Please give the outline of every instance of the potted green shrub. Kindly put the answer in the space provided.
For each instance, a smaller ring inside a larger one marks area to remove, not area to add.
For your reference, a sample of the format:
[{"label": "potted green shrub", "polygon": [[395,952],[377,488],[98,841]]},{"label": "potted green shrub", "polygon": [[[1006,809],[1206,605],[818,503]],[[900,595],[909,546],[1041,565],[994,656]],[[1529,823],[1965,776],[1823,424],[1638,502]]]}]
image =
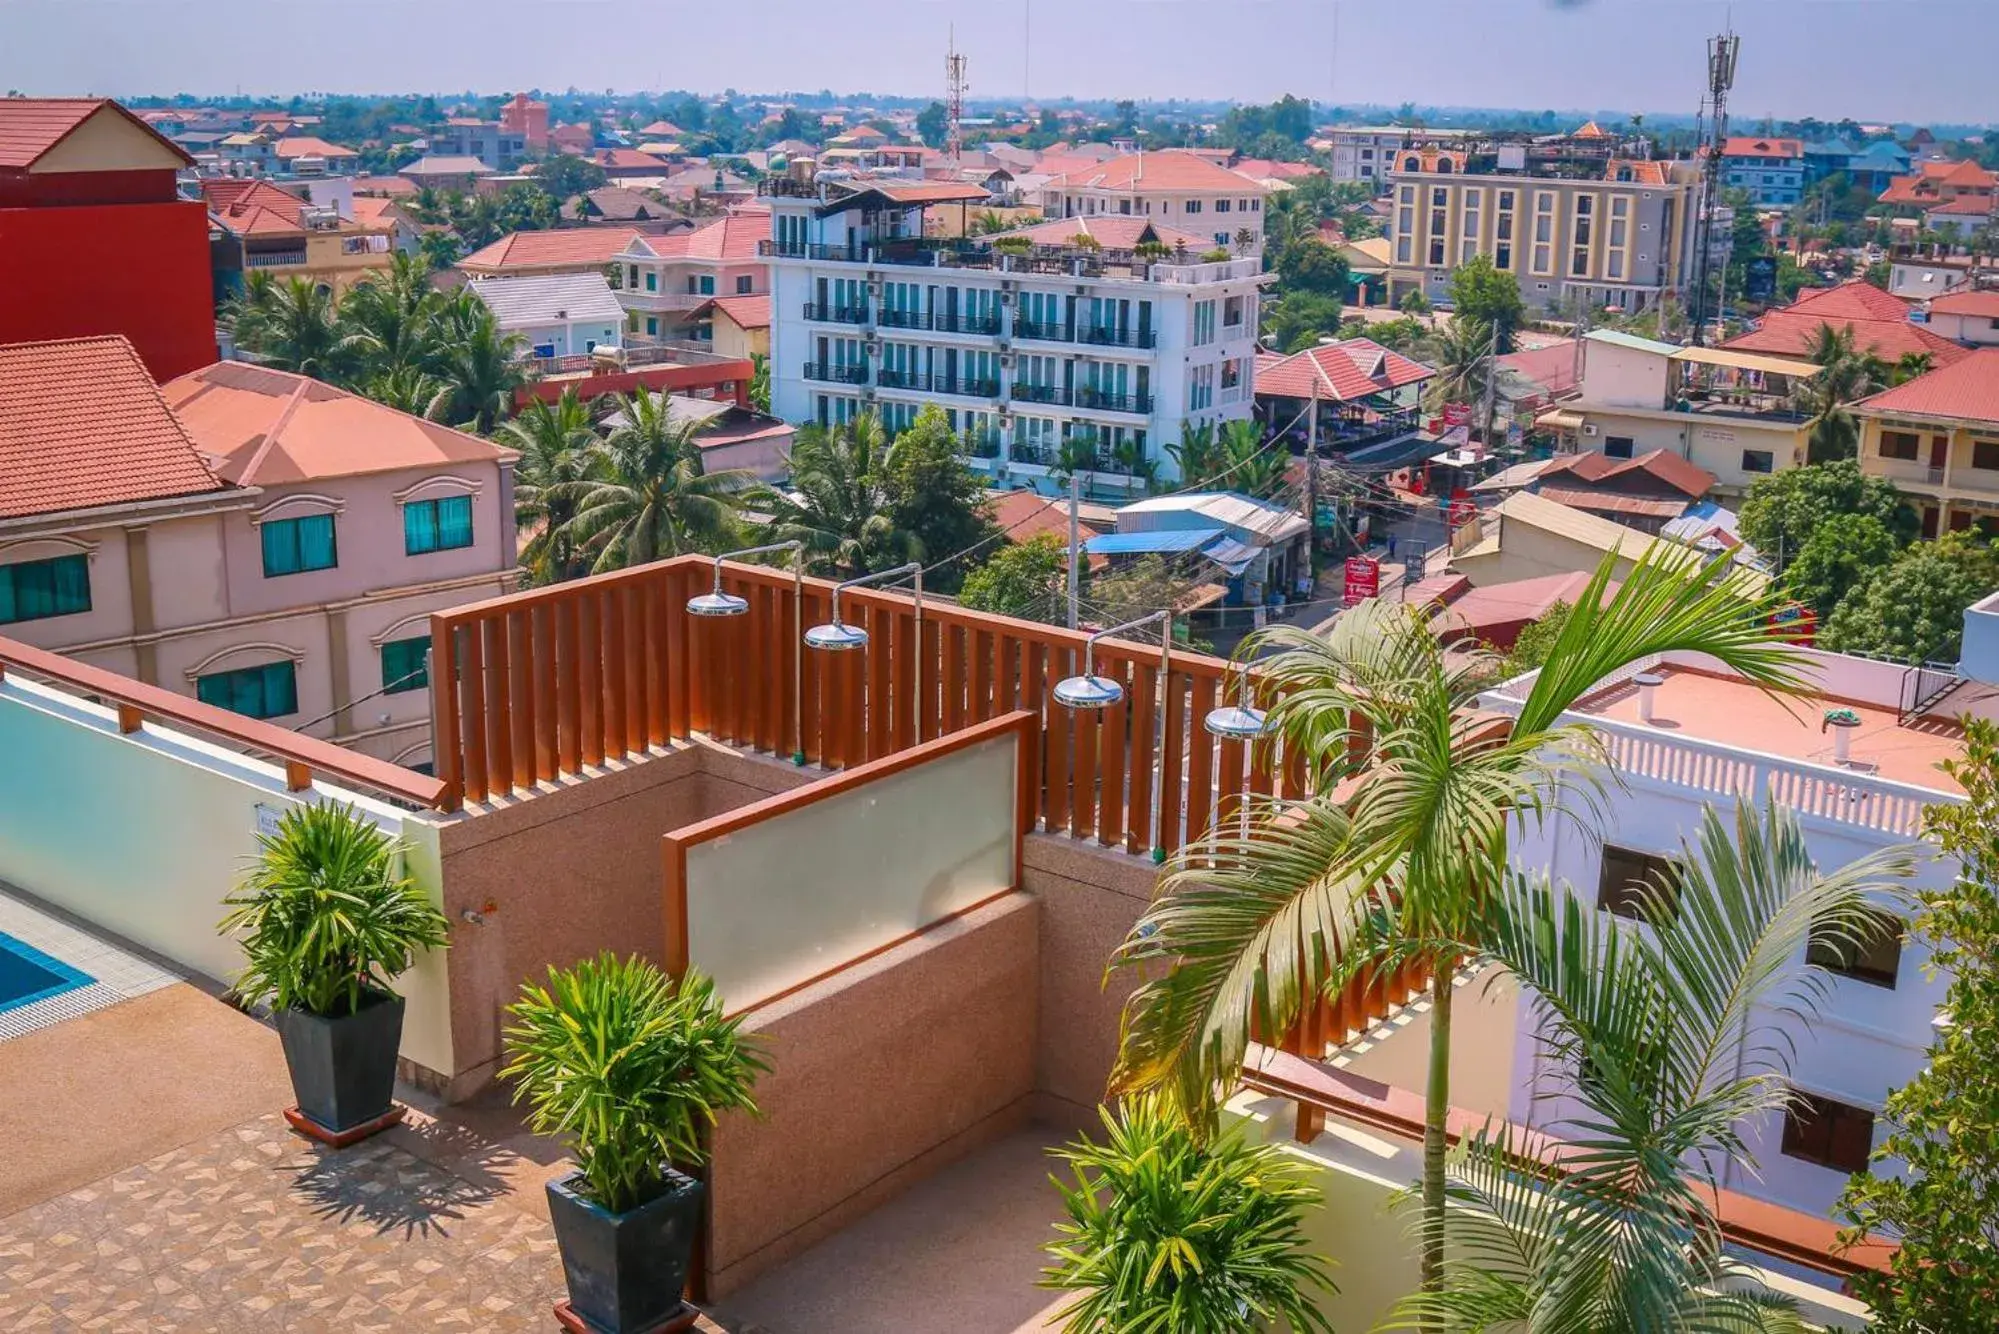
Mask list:
[{"label": "potted green shrub", "polygon": [[1057,1179],[1069,1221],[1056,1226],[1060,1236],[1043,1247],[1055,1261],[1043,1276],[1042,1286],[1081,1294],[1056,1316],[1070,1334],[1131,1334],[1164,1330],[1244,1333],[1276,1327],[1331,1334],[1331,1324],[1313,1302],[1316,1291],[1335,1292],[1325,1259],[1311,1253],[1303,1222],[1321,1198],[1301,1167],[1272,1146],[1247,1142],[1235,1128],[1201,1141],[1155,1097],[1124,1102],[1116,1114],[1100,1109],[1108,1138],[1100,1145],[1086,1136],[1055,1152],[1073,1170],[1074,1186]]},{"label": "potted green shrub", "polygon": [[403,870],[403,845],[350,805],[295,806],[281,817],[274,832],[260,836],[260,852],[226,904],[231,908],[220,928],[239,937],[247,965],[235,984],[236,995],[247,1004],[268,1003],[280,1036],[300,1114],[315,1126],[336,1136],[381,1119],[390,1112],[405,1005],[391,981],[410,967],[419,953],[446,945],[449,924],[430,898]]},{"label": "potted green shrub", "polygon": [[703,1184],[682,1172],[706,1162],[704,1131],[724,1110],[756,1111],[751,1095],[755,1077],[769,1068],[758,1046],[726,1016],[711,981],[692,969],[676,983],[639,956],[621,960],[608,953],[567,970],[550,969],[546,986],[527,984],[508,1012],[513,1021],[506,1033],[510,1062],[501,1075],[516,1080],[515,1102],[527,1102],[530,1129],[569,1141],[578,1169],[545,1187],[573,1313],[609,1334],[651,1330],[679,1313],[701,1211]]}]

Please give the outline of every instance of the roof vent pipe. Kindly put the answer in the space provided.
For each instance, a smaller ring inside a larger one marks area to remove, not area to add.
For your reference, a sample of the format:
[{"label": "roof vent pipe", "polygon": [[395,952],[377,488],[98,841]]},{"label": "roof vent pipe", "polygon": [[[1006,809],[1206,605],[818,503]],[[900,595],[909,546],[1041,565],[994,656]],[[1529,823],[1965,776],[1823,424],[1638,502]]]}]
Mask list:
[{"label": "roof vent pipe", "polygon": [[1648,725],[1653,723],[1657,688],[1664,683],[1664,676],[1658,673],[1647,672],[1636,675],[1633,679],[1638,688],[1638,713],[1639,721]]}]

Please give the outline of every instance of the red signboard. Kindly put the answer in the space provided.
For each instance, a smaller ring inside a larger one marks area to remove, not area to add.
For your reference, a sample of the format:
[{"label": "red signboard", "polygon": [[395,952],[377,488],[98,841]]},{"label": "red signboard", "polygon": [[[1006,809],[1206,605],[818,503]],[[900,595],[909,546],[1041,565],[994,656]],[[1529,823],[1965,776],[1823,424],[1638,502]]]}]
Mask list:
[{"label": "red signboard", "polygon": [[1453,402],[1444,405],[1442,411],[1442,420],[1447,427],[1468,426],[1472,419],[1472,408],[1470,404]]},{"label": "red signboard", "polygon": [[1813,645],[1815,639],[1816,617],[1811,609],[1799,603],[1791,602],[1773,611],[1769,618],[1769,624],[1774,634],[1790,642],[1809,647]]},{"label": "red signboard", "polygon": [[1352,606],[1379,593],[1380,565],[1376,559],[1356,556],[1346,559],[1344,570],[1344,601],[1346,606]]}]

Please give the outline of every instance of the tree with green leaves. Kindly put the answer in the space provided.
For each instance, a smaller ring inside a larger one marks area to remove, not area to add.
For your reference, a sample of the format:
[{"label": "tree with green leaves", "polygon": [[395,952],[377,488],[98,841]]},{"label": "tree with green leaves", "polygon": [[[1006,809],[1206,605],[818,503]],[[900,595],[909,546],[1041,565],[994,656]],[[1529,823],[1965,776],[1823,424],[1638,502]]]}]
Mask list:
[{"label": "tree with green leaves", "polygon": [[1277,271],[1281,284],[1280,293],[1307,292],[1342,300],[1349,285],[1349,266],[1341,252],[1313,235],[1286,246],[1279,260]]},{"label": "tree with green leaves", "polygon": [[1794,598],[1811,608],[1822,623],[1849,593],[1877,573],[1892,566],[1903,546],[1876,515],[1861,513],[1835,513],[1818,525],[1784,571],[1784,585]]},{"label": "tree with green leaves", "polygon": [[1340,334],[1345,307],[1341,297],[1308,290],[1281,291],[1265,302],[1263,320],[1265,337],[1269,343],[1286,352],[1293,353],[1310,349],[1323,338]]},{"label": "tree with green leaves", "polygon": [[1207,488],[1238,492],[1262,499],[1277,498],[1287,490],[1287,471],[1292,456],[1282,444],[1265,441],[1263,425],[1251,417],[1223,423],[1218,435],[1222,466],[1200,483]]},{"label": "tree with green leaves", "polygon": [[1773,803],[1762,818],[1745,802],[1730,821],[1708,807],[1668,881],[1646,886],[1639,903],[1649,931],[1631,932],[1573,889],[1515,873],[1493,897],[1479,923],[1477,954],[1510,970],[1536,1017],[1537,1042],[1558,1074],[1538,1082],[1535,1130],[1562,1142],[1560,1158],[1538,1157],[1522,1130],[1488,1127],[1466,1137],[1446,1159],[1446,1193],[1453,1207],[1441,1216],[1442,1282],[1403,1299],[1385,1327],[1469,1331],[1800,1330],[1795,1304],[1766,1287],[1752,1268],[1714,1244],[1719,1164],[1750,1158],[1740,1127],[1779,1112],[1791,1097],[1786,1059],[1791,1048],[1774,1014],[1809,1023],[1831,988],[1832,974],[1814,964],[1792,965],[1812,937],[1861,944],[1880,927],[1874,904],[1901,895],[1915,863],[1908,848],[1881,849],[1826,876],[1817,872],[1796,814]]},{"label": "tree with green leaves", "polygon": [[1753,481],[1739,510],[1739,535],[1782,570],[1795,558],[1820,524],[1836,514],[1866,514],[1878,519],[1901,544],[1913,540],[1918,530],[1917,516],[1898,490],[1886,479],[1867,476],[1852,459],[1783,470]]},{"label": "tree with green leaves", "polygon": [[1056,623],[1065,616],[1066,545],[1053,534],[1042,534],[1024,541],[1001,544],[990,556],[965,576],[958,596],[961,603],[969,608],[1025,619]]},{"label": "tree with green leaves", "polygon": [[[1175,854],[1152,905],[1116,953],[1114,964],[1142,976],[1127,1003],[1113,1087],[1118,1092],[1165,1090],[1193,1120],[1211,1122],[1216,1091],[1235,1086],[1252,1033],[1289,1032],[1308,996],[1337,992],[1355,978],[1419,960],[1433,979],[1422,1179],[1424,1287],[1442,1290],[1446,1135],[1454,978],[1506,876],[1509,831],[1519,817],[1548,808],[1603,752],[1597,732],[1562,718],[1598,681],[1633,663],[1667,651],[1706,652],[1757,686],[1776,689],[1797,683],[1797,651],[1763,629],[1775,602],[1742,574],[1661,543],[1637,562],[1611,595],[1616,560],[1606,558],[1580,595],[1509,730],[1473,727],[1478,697],[1495,670],[1494,654],[1443,648],[1421,608],[1375,600],[1349,610],[1322,636],[1284,625],[1253,634],[1237,653],[1259,663],[1272,731],[1304,756],[1316,795],[1301,798],[1258,797]],[[1354,771],[1356,746],[1366,747],[1367,777],[1345,802],[1332,798]]]},{"label": "tree with green leaves", "polygon": [[877,416],[867,412],[850,422],[827,428],[809,424],[799,430],[791,455],[791,489],[759,496],[759,506],[771,512],[768,541],[802,541],[810,563],[819,573],[847,579],[926,557],[919,539],[896,523],[894,486],[889,456],[893,448]]},{"label": "tree with green leaves", "polygon": [[1864,653],[1912,664],[1933,661],[1955,661],[1961,646],[1963,613],[1971,604],[1999,588],[1999,554],[1991,542],[1974,531],[1950,533],[1934,542],[1917,543],[1903,550],[1893,564],[1870,575],[1838,604],[1820,634],[1818,645],[1835,652]]},{"label": "tree with green leaves", "polygon": [[1527,318],[1517,279],[1512,273],[1497,268],[1490,256],[1481,254],[1461,264],[1450,274],[1449,287],[1454,317],[1471,320],[1497,336],[1496,350],[1501,356],[1514,350],[1514,333]]},{"label": "tree with green leaves", "polygon": [[1430,385],[1427,396],[1433,409],[1454,403],[1471,405],[1482,401],[1487,391],[1493,335],[1491,327],[1473,316],[1455,313],[1431,335],[1429,359],[1438,371]]},{"label": "tree with green leaves", "polygon": [[[889,520],[897,529],[908,534],[927,559],[936,560],[977,545],[995,534],[985,478],[965,464],[960,445],[942,408],[926,404],[909,427],[899,433],[885,459]],[[932,586],[943,593],[955,592],[963,576],[961,566],[954,564],[935,570]]]},{"label": "tree with green leaves", "polygon": [[1881,1334],[1934,1334],[1990,1327],[1999,1308],[1999,1079],[1999,901],[1991,890],[1991,876],[1999,864],[1999,725],[1976,718],[1967,721],[1964,756],[1944,762],[1946,771],[1965,789],[1966,800],[1928,809],[1925,832],[1959,868],[1950,885],[1921,892],[1909,932],[1931,945],[1933,965],[1950,979],[1923,1070],[1888,1097],[1883,1116],[1890,1128],[1873,1155],[1882,1172],[1852,1176],[1839,1205],[1851,1225],[1850,1243],[1881,1234],[1899,1244],[1886,1274],[1863,1269],[1852,1280]]},{"label": "tree with green leaves", "polygon": [[603,168],[589,158],[558,151],[533,165],[533,183],[555,201],[566,201],[605,185],[608,178]]},{"label": "tree with green leaves", "polygon": [[1100,1113],[1106,1137],[1101,1144],[1085,1135],[1054,1153],[1073,1174],[1073,1184],[1057,1179],[1067,1217],[1044,1248],[1053,1260],[1041,1286],[1081,1294],[1054,1317],[1071,1334],[1231,1334],[1281,1326],[1298,1334],[1333,1334],[1314,1298],[1335,1292],[1327,1259],[1312,1253],[1305,1223],[1321,1201],[1307,1168],[1271,1145],[1250,1143],[1239,1130],[1202,1140],[1156,1099],[1137,1099]]},{"label": "tree with green leaves", "polygon": [[1501,679],[1510,679],[1543,666],[1561,635],[1573,608],[1569,602],[1558,600],[1539,618],[1523,627],[1505,658],[1499,674]]},{"label": "tree with green leaves", "polygon": [[404,369],[426,371],[442,360],[438,324],[446,300],[431,286],[429,272],[422,258],[407,254],[396,254],[389,269],[369,275],[352,287],[338,303],[338,318],[348,350],[377,376]]},{"label": "tree with green leaves", "polygon": [[1432,309],[1430,301],[1420,287],[1413,287],[1405,293],[1397,304],[1397,308],[1406,315],[1417,317],[1429,315]]},{"label": "tree with green leaves", "polygon": [[435,362],[435,372],[450,393],[442,420],[487,434],[512,411],[515,392],[527,381],[527,371],[521,360],[523,337],[502,330],[492,310],[472,291],[462,288],[446,302],[439,316],[441,351]]},{"label": "tree with green leaves", "polygon": [[1890,375],[1878,360],[1857,350],[1851,326],[1819,325],[1808,348],[1808,355],[1821,369],[1819,373],[1801,380],[1795,393],[1801,410],[1809,415],[1808,462],[1817,464],[1856,458],[1860,435],[1860,424],[1849,405],[1884,386]]},{"label": "tree with green leaves", "polygon": [[224,316],[241,347],[274,367],[342,384],[360,364],[342,329],[335,300],[330,291],[298,275],[280,282],[253,272],[242,295],[226,306]]},{"label": "tree with green leaves", "polygon": [[590,478],[602,463],[599,439],[589,408],[571,387],[554,403],[537,399],[499,429],[494,438],[520,452],[515,469],[515,511],[518,525],[533,530],[521,557],[530,583],[539,585],[561,581],[587,572],[588,560],[577,551],[569,523],[575,512],[577,484]]},{"label": "tree with green leaves", "polygon": [[769,354],[753,352],[751,356],[752,372],[748,393],[751,408],[760,413],[771,414],[771,379]]},{"label": "tree with green leaves", "polygon": [[567,542],[579,558],[589,558],[591,573],[601,573],[683,554],[712,553],[742,545],[737,510],[755,480],[743,470],[706,473],[691,422],[672,419],[669,396],[661,392],[618,397],[611,430],[595,451],[597,456],[580,479],[548,486],[542,493],[543,506],[566,508],[571,516],[560,526]]}]

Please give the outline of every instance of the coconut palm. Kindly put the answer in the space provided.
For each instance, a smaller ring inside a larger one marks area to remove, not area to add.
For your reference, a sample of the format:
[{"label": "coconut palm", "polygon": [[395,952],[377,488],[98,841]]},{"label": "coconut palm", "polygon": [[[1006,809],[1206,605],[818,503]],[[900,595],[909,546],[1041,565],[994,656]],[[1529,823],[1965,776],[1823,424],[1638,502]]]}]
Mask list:
[{"label": "coconut palm", "polygon": [[1429,394],[1432,406],[1438,408],[1447,403],[1472,403],[1482,399],[1487,391],[1488,357],[1492,349],[1492,328],[1486,322],[1467,316],[1454,316],[1435,331],[1432,337],[1430,359],[1436,366],[1437,374],[1431,382]]},{"label": "coconut palm", "polygon": [[1926,351],[1910,351],[1902,354],[1898,359],[1892,371],[1892,384],[1898,385],[1926,374],[1934,368],[1933,355]]},{"label": "coconut palm", "polygon": [[1103,466],[1094,437],[1079,434],[1063,436],[1058,446],[1050,470],[1050,479],[1066,489],[1072,478],[1081,478],[1081,493],[1086,497],[1092,493],[1097,473]]},{"label": "coconut palm", "polygon": [[1130,477],[1149,494],[1157,493],[1160,485],[1158,460],[1149,453],[1143,441],[1127,438],[1114,444],[1110,450],[1109,459],[1114,468]]},{"label": "coconut palm", "polygon": [[1204,422],[1183,424],[1180,441],[1167,445],[1167,451],[1174,459],[1183,486],[1201,486],[1225,470],[1227,463],[1218,442],[1214,423]]},{"label": "coconut palm", "polygon": [[603,455],[589,409],[571,388],[554,403],[538,400],[500,427],[494,438],[521,452],[516,468],[515,510],[518,524],[536,530],[522,551],[522,560],[534,584],[552,583],[582,572],[568,525],[574,514],[574,485],[590,478],[601,466]]},{"label": "coconut palm", "polygon": [[1265,441],[1261,424],[1251,418],[1224,423],[1219,433],[1218,441],[1223,464],[1205,485],[1267,499],[1278,497],[1286,488],[1290,455],[1287,448]]},{"label": "coconut palm", "polygon": [[1763,820],[1745,803],[1730,822],[1708,807],[1669,884],[1654,885],[1641,903],[1648,930],[1626,927],[1568,890],[1516,875],[1494,896],[1483,921],[1482,952],[1517,975],[1536,1014],[1538,1038],[1559,1074],[1536,1089],[1555,1112],[1537,1127],[1564,1145],[1560,1169],[1537,1160],[1524,1135],[1491,1126],[1461,1142],[1447,1161],[1449,1254],[1442,1286],[1406,1297],[1387,1326],[1477,1331],[1802,1330],[1796,1307],[1762,1289],[1750,1270],[1714,1245],[1719,1230],[1713,1207],[1721,1161],[1749,1159],[1741,1128],[1779,1112],[1788,1098],[1786,1038],[1769,1015],[1808,1024],[1832,977],[1820,967],[1795,963],[1809,935],[1834,934],[1856,943],[1877,928],[1868,904],[1885,894],[1899,896],[1915,865],[1907,849],[1883,849],[1824,877],[1815,870],[1796,815],[1773,804]]},{"label": "coconut palm", "polygon": [[229,317],[239,345],[271,366],[338,383],[356,367],[356,359],[347,346],[337,318],[335,301],[330,291],[299,276],[280,283],[251,281],[244,296],[230,306]]},{"label": "coconut palm", "polygon": [[[1509,825],[1581,787],[1602,757],[1597,733],[1562,716],[1604,677],[1657,653],[1706,652],[1756,685],[1775,689],[1795,682],[1795,651],[1764,628],[1775,598],[1724,566],[1702,567],[1697,554],[1662,546],[1635,564],[1612,597],[1617,556],[1606,558],[1582,592],[1510,728],[1477,713],[1474,702],[1498,665],[1481,652],[1446,654],[1420,610],[1373,600],[1341,616],[1323,638],[1290,626],[1259,631],[1238,652],[1262,659],[1272,730],[1304,755],[1317,795],[1301,799],[1256,798],[1182,850],[1165,871],[1155,902],[1120,948],[1113,965],[1150,969],[1129,1000],[1113,1086],[1120,1090],[1169,1089],[1190,1117],[1208,1118],[1217,1090],[1233,1087],[1252,1033],[1288,1032],[1305,1000],[1371,971],[1419,961],[1433,977],[1423,1176],[1425,1216],[1442,1217],[1454,974],[1506,866]],[[1366,746],[1366,775],[1344,805],[1330,795],[1352,773],[1349,749]],[[1442,1247],[1426,1240],[1422,1268],[1427,1287],[1441,1279]]]},{"label": "coconut palm", "polygon": [[1800,409],[1809,415],[1808,460],[1813,464],[1856,457],[1860,427],[1848,405],[1881,387],[1888,376],[1879,361],[1858,351],[1851,326],[1820,325],[1811,338],[1806,355],[1822,369],[1818,374],[1800,381],[1796,394]]},{"label": "coconut palm", "polygon": [[548,485],[540,494],[541,505],[571,510],[560,531],[574,552],[591,558],[591,572],[600,573],[691,552],[715,552],[737,544],[739,500],[754,482],[750,474],[739,470],[706,473],[693,438],[693,422],[672,420],[666,394],[621,395],[610,419],[615,423],[581,479]]},{"label": "coconut palm", "polygon": [[789,492],[775,492],[759,501],[771,513],[770,540],[801,541],[811,564],[821,572],[844,578],[922,558],[921,541],[894,523],[891,473],[894,450],[876,415],[868,413],[830,429],[809,426],[800,431],[791,455],[792,485]]},{"label": "coconut palm", "polygon": [[428,266],[416,255],[397,254],[390,267],[357,284],[341,301],[338,312],[350,350],[379,374],[403,368],[422,368],[439,360],[438,318],[444,300],[430,284]]},{"label": "coconut palm", "polygon": [[442,381],[415,366],[399,365],[375,373],[362,383],[361,392],[367,397],[397,410],[432,420],[441,420],[450,403],[452,390]]},{"label": "coconut palm", "polygon": [[476,294],[462,288],[444,305],[440,317],[441,350],[434,370],[451,392],[443,419],[457,426],[467,424],[484,434],[511,412],[515,391],[527,381],[527,371],[520,358],[522,343],[520,335],[502,331],[492,311]]}]

